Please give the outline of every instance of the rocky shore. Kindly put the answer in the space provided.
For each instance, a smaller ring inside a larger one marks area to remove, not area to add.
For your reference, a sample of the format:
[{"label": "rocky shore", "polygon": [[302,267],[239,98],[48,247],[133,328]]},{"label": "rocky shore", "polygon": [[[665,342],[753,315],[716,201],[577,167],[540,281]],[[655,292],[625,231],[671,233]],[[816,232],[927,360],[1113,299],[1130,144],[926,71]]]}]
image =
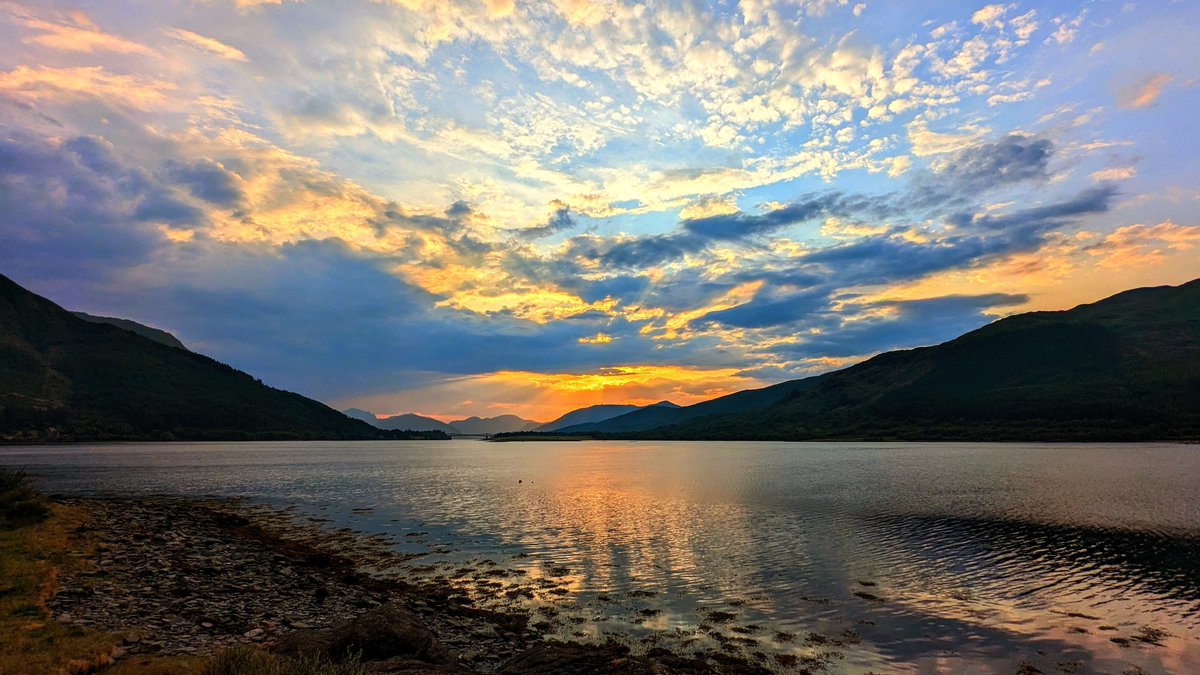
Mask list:
[{"label": "rocky shore", "polygon": [[46,603],[58,621],[123,636],[117,659],[148,655],[210,655],[235,646],[251,645],[281,653],[306,654],[337,660],[358,654],[369,673],[763,673],[768,665],[804,665],[755,662],[729,649],[674,651],[655,646],[635,650],[616,642],[589,644],[548,639],[549,625],[541,614],[515,609],[500,611],[482,607],[451,583],[412,582],[388,573],[407,560],[378,541],[351,532],[297,524],[285,514],[258,510],[235,503],[165,498],[61,499],[65,504],[84,509],[91,517],[73,533],[81,565],[58,576],[58,593]]}]

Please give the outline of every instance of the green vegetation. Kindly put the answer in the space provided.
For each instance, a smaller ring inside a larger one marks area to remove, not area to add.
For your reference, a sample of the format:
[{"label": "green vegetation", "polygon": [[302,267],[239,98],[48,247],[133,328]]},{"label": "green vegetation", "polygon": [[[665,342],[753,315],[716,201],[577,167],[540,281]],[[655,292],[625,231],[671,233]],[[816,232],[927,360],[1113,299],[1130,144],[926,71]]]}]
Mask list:
[{"label": "green vegetation", "polygon": [[[615,419],[597,429],[618,438],[802,440],[806,439],[1094,441],[1098,440],[1200,439],[1200,284],[1200,279],[1181,286],[1137,289],[1067,311],[1029,313],[1006,318],[941,345],[882,354],[850,368],[757,391],[741,393],[675,411],[655,411],[656,429],[623,418],[646,414],[645,410]],[[746,411],[727,410],[750,393],[770,402]]]},{"label": "green vegetation", "polygon": [[85,321],[0,276],[0,441],[17,442],[107,440],[273,440],[446,438],[437,432],[384,431],[348,417],[320,403],[294,393],[271,388],[247,374],[205,356],[158,342],[111,324]]}]

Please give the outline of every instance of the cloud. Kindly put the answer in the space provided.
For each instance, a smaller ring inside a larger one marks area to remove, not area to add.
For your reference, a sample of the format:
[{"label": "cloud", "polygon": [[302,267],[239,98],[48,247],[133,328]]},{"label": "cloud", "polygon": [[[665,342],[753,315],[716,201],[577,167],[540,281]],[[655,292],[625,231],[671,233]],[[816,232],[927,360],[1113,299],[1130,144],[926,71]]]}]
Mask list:
[{"label": "cloud", "polygon": [[518,231],[518,236],[527,240],[539,239],[572,229],[577,225],[568,208],[563,207],[556,210],[548,221],[542,225]]},{"label": "cloud", "polygon": [[810,220],[837,210],[841,207],[841,196],[835,192],[821,195],[810,196],[776,209],[770,210],[760,215],[750,215],[743,213],[720,214],[682,221],[681,225],[684,231],[710,241],[731,240],[743,239],[763,235],[784,227]]},{"label": "cloud", "polygon": [[110,73],[100,66],[59,68],[42,66],[32,67],[23,65],[6,72],[0,72],[0,92],[10,97],[35,103],[50,103],[62,100],[99,99],[110,105],[122,105],[142,110],[150,110],[167,102],[169,94],[176,88],[174,84],[160,80]]},{"label": "cloud", "polygon": [[942,164],[937,173],[937,181],[949,184],[954,191],[972,195],[1001,185],[1032,181],[1044,181],[1048,179],[1047,169],[1048,163],[1054,152],[1052,141],[1015,134],[1009,134],[994,142],[976,144],[963,149]]},{"label": "cloud", "polygon": [[241,178],[214,161],[206,159],[199,159],[189,163],[171,159],[164,164],[164,171],[171,181],[187,188],[193,195],[212,204],[229,207],[239,204],[244,198]]},{"label": "cloud", "polygon": [[1131,266],[1159,264],[1169,252],[1189,251],[1200,247],[1200,225],[1180,226],[1168,220],[1152,226],[1138,224],[1119,227],[1089,250],[1090,255],[1099,256],[1099,265],[1109,269],[1126,269]]},{"label": "cloud", "polygon": [[1117,100],[1120,107],[1128,109],[1142,109],[1154,105],[1167,85],[1174,80],[1174,76],[1164,73],[1148,75],[1135,83],[1118,91]]},{"label": "cloud", "polygon": [[37,35],[26,38],[25,42],[61,51],[89,53],[106,51],[122,54],[132,54],[150,56],[155,53],[146,46],[121,37],[101,32],[81,11],[71,14],[59,21],[47,21],[18,13],[18,21],[26,27],[38,31]]},{"label": "cloud", "polygon": [[227,60],[246,62],[248,58],[245,53],[238,49],[212,38],[179,28],[174,28],[167,31],[168,35],[199,49]]},{"label": "cloud", "polygon": [[1089,176],[1093,181],[1100,182],[1112,182],[1126,180],[1130,179],[1136,175],[1136,167],[1132,166],[1109,168],[1092,172]]},{"label": "cloud", "polygon": [[937,344],[989,323],[994,317],[990,313],[1002,308],[1024,304],[1030,299],[1023,295],[994,293],[981,295],[963,296],[955,295],[908,300],[882,301],[850,308],[844,316],[834,320],[823,330],[780,350],[800,352],[809,357],[865,357],[881,352],[913,345]]},{"label": "cloud", "polygon": [[50,281],[92,280],[111,269],[144,263],[165,241],[156,226],[163,223],[194,225],[197,214],[175,198],[171,186],[157,182],[150,173],[126,165],[117,155],[112,145],[97,137],[83,136],[62,141],[37,137],[19,129],[6,128],[0,136],[0,210],[6,214],[0,232],[0,249],[4,268],[20,276]]},{"label": "cloud", "polygon": [[971,23],[987,27],[992,27],[999,28],[1003,26],[1003,18],[1009,7],[1001,4],[990,4],[980,9],[973,13],[970,19]]},{"label": "cloud", "polygon": [[907,136],[912,148],[913,154],[919,157],[949,153],[964,149],[979,139],[983,134],[985,130],[974,128],[968,128],[960,129],[960,133],[942,133],[930,131],[924,122],[915,122],[907,126]]}]

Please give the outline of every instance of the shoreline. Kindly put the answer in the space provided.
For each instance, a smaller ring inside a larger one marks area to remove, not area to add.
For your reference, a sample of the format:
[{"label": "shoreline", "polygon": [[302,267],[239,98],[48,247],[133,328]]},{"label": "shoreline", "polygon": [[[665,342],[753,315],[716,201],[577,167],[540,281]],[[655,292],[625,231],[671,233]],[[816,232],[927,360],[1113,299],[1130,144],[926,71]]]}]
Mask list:
[{"label": "shoreline", "polygon": [[[145,668],[180,660],[203,660],[241,646],[293,655],[343,629],[378,621],[380,614],[398,614],[411,643],[432,642],[437,648],[423,651],[395,643],[390,654],[359,645],[366,673],[549,673],[570,672],[739,674],[797,670],[795,659],[745,658],[740,644],[713,650],[682,650],[614,641],[561,641],[554,639],[553,610],[531,611],[486,609],[453,583],[413,582],[395,574],[401,564],[415,556],[389,551],[380,540],[346,529],[330,530],[317,525],[295,524],[288,513],[228,500],[163,497],[52,497],[55,506],[85,515],[69,532],[69,555],[80,563],[56,573],[57,590],[44,604],[54,622],[115,636],[114,662]],[[830,652],[803,665],[810,669],[837,658]],[[502,578],[506,570],[478,571],[480,575]],[[317,656],[337,660],[340,654],[327,651]],[[159,672],[198,672],[182,667]]]}]

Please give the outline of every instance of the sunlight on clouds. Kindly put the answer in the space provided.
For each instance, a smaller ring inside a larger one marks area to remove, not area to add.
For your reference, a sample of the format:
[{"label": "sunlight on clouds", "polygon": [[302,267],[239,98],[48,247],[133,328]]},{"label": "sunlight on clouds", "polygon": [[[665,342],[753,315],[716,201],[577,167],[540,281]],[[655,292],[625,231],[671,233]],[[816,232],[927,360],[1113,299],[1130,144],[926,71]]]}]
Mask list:
[{"label": "sunlight on clouds", "polygon": [[1166,85],[1173,81],[1174,77],[1165,73],[1151,74],[1131,85],[1121,89],[1118,93],[1118,104],[1124,108],[1137,109],[1149,107],[1154,104],[1161,95]]},{"label": "sunlight on clouds", "polygon": [[19,66],[12,71],[0,72],[0,92],[33,102],[50,102],[70,98],[88,98],[103,97],[108,103],[123,104],[144,110],[149,110],[166,102],[169,93],[177,88],[173,83],[132,76],[111,74],[101,66],[69,68]]},{"label": "sunlight on clouds", "polygon": [[24,42],[37,44],[54,50],[89,53],[100,51],[106,51],[124,54],[153,55],[153,51],[144,45],[113,35],[101,32],[83,12],[72,12],[59,22],[53,22],[25,16],[18,19],[24,26],[40,32],[39,34],[26,38]]},{"label": "sunlight on clouds", "polygon": [[1139,266],[1158,265],[1167,257],[1173,254],[1190,251],[1200,245],[1200,225],[1181,226],[1169,221],[1165,221],[1152,226],[1137,224],[1120,227],[1106,236],[1090,253],[1099,257],[1098,265],[1111,269],[1127,269]]},{"label": "sunlight on clouds", "polygon": [[1117,167],[1100,170],[1091,173],[1089,176],[1093,181],[1102,182],[1120,181],[1130,179],[1136,175],[1136,168],[1131,165],[1126,167]]},{"label": "sunlight on clouds", "polygon": [[182,29],[170,29],[168,34],[182,41],[200,49],[225,59],[244,62],[248,60],[247,56],[240,50],[214,39]]},{"label": "sunlight on clouds", "polygon": [[602,332],[599,332],[592,336],[587,336],[578,338],[577,342],[581,344],[602,345],[611,343],[613,341],[612,337]]},{"label": "sunlight on clouds", "polygon": [[449,298],[437,303],[437,307],[448,307],[483,314],[508,313],[515,317],[541,324],[568,318],[591,312],[610,313],[618,302],[610,298],[588,303],[576,296],[553,288],[528,287],[504,292],[496,292],[484,287],[456,293]]},{"label": "sunlight on clouds", "polygon": [[[329,255],[359,286],[338,290],[417,335],[430,325],[444,344],[477,344],[475,331],[506,346],[419,366],[474,373],[377,400],[376,411],[474,414],[488,401],[515,400],[527,416],[552,417],[568,408],[602,402],[693,401],[752,385],[846,365],[876,349],[946,336],[911,331],[903,302],[995,294],[1028,297],[1027,305],[958,306],[955,327],[1023,308],[1055,308],[1141,283],[1168,283],[1195,275],[1198,236],[1193,219],[1199,199],[1162,197],[1193,183],[1190,156],[1158,157],[1154,148],[1182,146],[1173,107],[1161,106],[1162,127],[1139,128],[1110,104],[1131,110],[1194,95],[1187,59],[1096,63],[1122,53],[1139,24],[1097,4],[1055,17],[1029,3],[930,5],[914,13],[838,0],[745,1],[725,7],[574,0],[548,2],[399,0],[337,3],[236,0],[206,4],[203,12],[118,12],[108,3],[88,5],[93,18],[34,5],[0,4],[9,47],[0,57],[0,99],[7,122],[3,150],[39,160],[0,167],[54,200],[26,199],[30,219],[11,228],[91,251],[91,206],[73,212],[66,186],[80,184],[112,199],[101,222],[134,253],[95,266],[111,286],[118,277],[150,298],[167,293],[183,259],[212,275],[241,253],[280,267]],[[286,304],[292,283],[276,297],[247,282],[257,301]],[[595,368],[617,352],[633,367]],[[20,174],[51,165],[62,177]],[[1109,45],[1089,62],[1087,44]],[[661,366],[667,358],[708,368]]]},{"label": "sunlight on clouds", "polygon": [[950,153],[960,150],[977,141],[988,130],[972,127],[964,127],[960,129],[960,133],[940,133],[929,130],[925,122],[913,122],[907,126],[908,139],[912,146],[913,154],[920,157]]},{"label": "sunlight on clouds", "polygon": [[765,282],[754,281],[738,285],[697,308],[676,313],[667,313],[664,322],[660,325],[654,325],[648,332],[654,335],[655,339],[673,340],[687,337],[692,323],[712,313],[734,308],[750,302]]}]

